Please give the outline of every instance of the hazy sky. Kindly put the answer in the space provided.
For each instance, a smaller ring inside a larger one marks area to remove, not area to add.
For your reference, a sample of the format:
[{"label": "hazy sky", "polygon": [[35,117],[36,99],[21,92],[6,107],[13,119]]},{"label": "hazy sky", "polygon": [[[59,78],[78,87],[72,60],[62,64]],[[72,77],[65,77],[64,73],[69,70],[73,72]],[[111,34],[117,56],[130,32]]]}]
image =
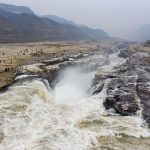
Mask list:
[{"label": "hazy sky", "polygon": [[54,14],[74,21],[79,24],[82,24],[87,25],[94,28],[102,28],[106,30],[110,35],[115,36],[124,37],[130,34],[136,30],[138,28],[145,24],[150,24],[150,0],[0,0],[0,3],[6,3],[20,5],[28,6],[34,10],[34,12],[40,15],[50,14]]}]

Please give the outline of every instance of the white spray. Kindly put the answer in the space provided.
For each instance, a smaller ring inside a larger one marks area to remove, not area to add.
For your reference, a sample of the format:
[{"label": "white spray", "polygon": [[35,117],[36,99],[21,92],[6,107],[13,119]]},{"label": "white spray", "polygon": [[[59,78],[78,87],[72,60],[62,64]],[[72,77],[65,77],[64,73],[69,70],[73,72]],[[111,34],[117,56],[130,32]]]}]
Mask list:
[{"label": "white spray", "polygon": [[61,79],[56,85],[54,91],[56,102],[57,103],[73,104],[74,103],[82,98],[86,98],[90,96],[88,91],[91,86],[91,79],[93,78],[94,74],[92,73],[83,73],[82,68],[78,68],[80,67],[76,68],[69,68],[65,70],[60,74],[61,78]]}]

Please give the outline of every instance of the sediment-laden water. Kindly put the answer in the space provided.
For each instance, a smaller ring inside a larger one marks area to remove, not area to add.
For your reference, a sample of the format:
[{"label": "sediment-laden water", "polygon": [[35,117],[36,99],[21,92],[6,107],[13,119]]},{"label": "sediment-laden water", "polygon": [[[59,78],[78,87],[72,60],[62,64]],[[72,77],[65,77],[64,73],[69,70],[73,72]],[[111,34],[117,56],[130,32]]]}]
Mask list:
[{"label": "sediment-laden water", "polygon": [[[103,90],[99,94],[92,96],[89,91],[95,72],[87,72],[89,73],[82,72],[82,68],[69,68],[62,72],[62,77],[52,90],[48,83],[48,82],[41,79],[26,80],[20,84],[19,82],[9,87],[9,89],[5,92],[0,94],[0,149],[5,150],[11,149],[16,150],[128,150],[150,150],[150,130],[149,130],[141,117],[140,113],[136,116],[121,116],[111,111],[106,111],[103,105],[106,95],[106,91],[109,80],[106,80]],[[121,59],[117,58],[115,55],[110,56],[110,64],[99,68],[103,71],[111,71],[113,66],[115,66],[120,63]]]}]

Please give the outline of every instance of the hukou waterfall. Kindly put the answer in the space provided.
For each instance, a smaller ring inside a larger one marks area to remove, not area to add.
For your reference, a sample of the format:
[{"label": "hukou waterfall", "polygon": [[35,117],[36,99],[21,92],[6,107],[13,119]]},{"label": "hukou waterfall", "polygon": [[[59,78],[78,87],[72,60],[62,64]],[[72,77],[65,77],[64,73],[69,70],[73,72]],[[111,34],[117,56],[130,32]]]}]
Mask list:
[{"label": "hukou waterfall", "polygon": [[[83,57],[76,59],[78,56],[72,56],[68,60],[73,63],[70,65],[62,64],[66,67],[61,68],[57,68],[55,63],[52,68],[56,67],[59,71],[54,76],[50,76],[54,79],[45,78],[41,76],[29,74],[26,72],[17,76],[15,81],[6,91],[2,91],[0,95],[0,149],[6,150],[10,149],[15,150],[102,150],[131,150],[135,149],[140,150],[148,150],[150,145],[150,132],[141,114],[141,109],[134,115],[121,115],[112,108],[107,110],[104,105],[107,95],[108,86],[111,81],[114,72],[119,65],[126,61],[125,59],[118,57],[118,52],[115,52],[108,55],[96,54],[84,54]],[[103,79],[106,73],[111,74],[111,77],[98,84],[96,82],[97,73],[100,72]],[[41,71],[38,67],[42,64],[34,64],[20,68],[20,70],[34,68],[34,71]],[[51,65],[44,67],[48,69]]]}]

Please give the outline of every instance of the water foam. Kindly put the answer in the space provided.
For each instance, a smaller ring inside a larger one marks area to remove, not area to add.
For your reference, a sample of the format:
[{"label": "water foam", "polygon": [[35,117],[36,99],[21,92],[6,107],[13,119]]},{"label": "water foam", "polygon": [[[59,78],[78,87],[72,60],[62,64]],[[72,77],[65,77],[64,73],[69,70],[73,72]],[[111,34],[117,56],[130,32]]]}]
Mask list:
[{"label": "water foam", "polygon": [[[148,144],[150,140],[150,131],[146,127],[142,127],[143,120],[138,116],[129,116],[123,117],[116,114],[108,115],[108,113],[103,106],[103,102],[106,97],[106,90],[109,79],[105,84],[103,91],[97,95],[93,96],[88,95],[87,91],[91,84],[91,75],[87,74],[87,79],[86,75],[79,70],[71,71],[72,72],[65,71],[62,80],[58,82],[53,92],[51,88],[50,88],[47,81],[37,80],[27,81],[20,85],[20,84],[11,86],[6,93],[0,94],[0,138],[1,142],[0,149],[5,150],[10,149],[17,150],[21,150],[25,149],[30,150],[40,150],[45,149],[58,150],[72,150],[109,149],[113,148],[120,149],[134,149],[135,146],[140,149],[141,148],[146,150],[150,148]],[[80,87],[84,88],[79,93],[74,91],[70,96],[69,91],[81,89]],[[63,96],[57,91],[62,86],[59,92],[65,92],[65,97],[62,101]],[[65,88],[66,81],[69,85],[69,87]],[[67,104],[71,102],[71,106]]]},{"label": "water foam", "polygon": [[82,72],[82,68],[78,68],[80,67],[76,68],[67,68],[66,70],[62,71],[59,78],[61,77],[61,79],[56,85],[54,91],[55,96],[55,100],[57,103],[68,104],[73,104],[77,101],[83,98],[86,98],[90,96],[88,92],[91,86],[91,80],[94,76],[94,74],[92,73],[86,73]]}]

